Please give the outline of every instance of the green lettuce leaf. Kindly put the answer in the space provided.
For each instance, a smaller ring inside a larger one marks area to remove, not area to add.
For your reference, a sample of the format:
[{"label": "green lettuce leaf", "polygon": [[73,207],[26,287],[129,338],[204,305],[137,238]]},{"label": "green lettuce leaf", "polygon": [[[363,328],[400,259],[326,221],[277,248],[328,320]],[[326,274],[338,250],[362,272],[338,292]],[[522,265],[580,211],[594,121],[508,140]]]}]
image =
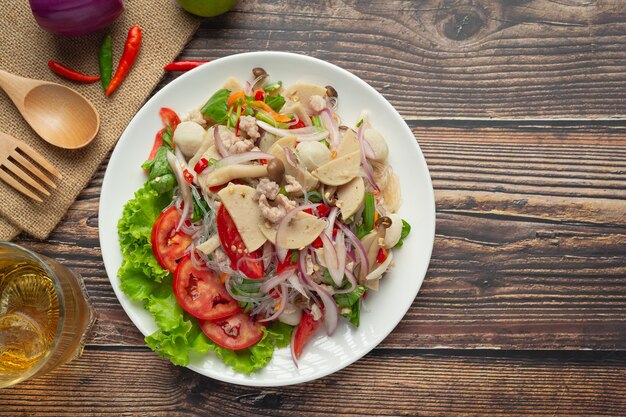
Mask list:
[{"label": "green lettuce leaf", "polygon": [[360,323],[360,301],[363,295],[367,290],[364,286],[358,285],[352,292],[344,294],[336,294],[333,296],[339,308],[340,314],[345,317],[356,327],[358,327]]}]

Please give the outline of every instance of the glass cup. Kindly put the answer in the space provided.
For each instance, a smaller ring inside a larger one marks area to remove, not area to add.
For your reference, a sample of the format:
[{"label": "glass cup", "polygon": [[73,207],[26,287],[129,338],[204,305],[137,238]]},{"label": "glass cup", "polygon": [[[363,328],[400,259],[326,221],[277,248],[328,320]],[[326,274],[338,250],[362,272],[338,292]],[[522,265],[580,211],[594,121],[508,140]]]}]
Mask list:
[{"label": "glass cup", "polygon": [[95,320],[96,314],[89,301],[81,276],[49,258],[34,253],[17,245],[7,242],[0,242],[0,388],[11,386],[28,378],[43,374],[80,356],[83,350],[85,342]]}]

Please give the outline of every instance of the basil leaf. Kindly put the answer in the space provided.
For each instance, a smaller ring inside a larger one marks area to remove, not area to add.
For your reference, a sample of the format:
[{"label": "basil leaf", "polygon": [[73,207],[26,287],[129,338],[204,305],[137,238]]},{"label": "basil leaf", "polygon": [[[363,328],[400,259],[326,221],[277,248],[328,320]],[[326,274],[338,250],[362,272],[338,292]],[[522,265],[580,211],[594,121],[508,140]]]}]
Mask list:
[{"label": "basil leaf", "polygon": [[217,124],[223,123],[227,119],[228,115],[228,111],[227,100],[231,93],[231,91],[227,89],[221,89],[212,95],[202,108],[200,112],[209,117]]}]

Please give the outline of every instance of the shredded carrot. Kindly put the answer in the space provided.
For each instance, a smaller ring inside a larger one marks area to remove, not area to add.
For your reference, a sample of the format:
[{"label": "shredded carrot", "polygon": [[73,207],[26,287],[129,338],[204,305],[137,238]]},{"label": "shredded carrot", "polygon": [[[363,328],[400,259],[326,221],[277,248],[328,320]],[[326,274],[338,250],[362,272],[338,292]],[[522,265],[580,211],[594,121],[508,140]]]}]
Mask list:
[{"label": "shredded carrot", "polygon": [[220,277],[220,280],[223,285],[228,277],[228,273],[227,275],[225,272],[223,272]]},{"label": "shredded carrot", "polygon": [[276,310],[276,312],[279,308],[280,310],[281,305],[281,301],[279,301],[281,300],[277,301],[276,306],[275,304],[274,310]]},{"label": "shredded carrot", "polygon": [[252,106],[257,107],[270,114],[276,121],[281,122],[288,122],[292,119],[288,116],[283,114],[280,114],[275,111],[265,103],[264,102],[255,100],[250,103]]},{"label": "shredded carrot", "polygon": [[379,213],[376,211],[375,210],[374,217],[374,223],[376,223],[376,221],[377,221],[379,217]]},{"label": "shredded carrot", "polygon": [[232,93],[229,97],[227,103],[228,107],[231,107],[237,100],[246,98],[246,94],[242,91],[237,91],[239,92]]},{"label": "shredded carrot", "polygon": [[336,159],[337,156],[337,152],[333,150],[331,153],[331,159]]}]

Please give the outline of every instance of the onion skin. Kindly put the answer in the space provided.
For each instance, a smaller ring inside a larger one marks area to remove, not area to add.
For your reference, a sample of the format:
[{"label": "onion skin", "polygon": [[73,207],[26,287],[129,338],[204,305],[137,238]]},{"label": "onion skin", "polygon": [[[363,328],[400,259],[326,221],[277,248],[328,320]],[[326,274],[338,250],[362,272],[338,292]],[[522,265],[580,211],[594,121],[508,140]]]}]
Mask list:
[{"label": "onion skin", "polygon": [[105,27],[118,18],[124,9],[124,0],[29,0],[32,12],[39,26],[50,33],[67,36],[79,36],[93,33]]}]

